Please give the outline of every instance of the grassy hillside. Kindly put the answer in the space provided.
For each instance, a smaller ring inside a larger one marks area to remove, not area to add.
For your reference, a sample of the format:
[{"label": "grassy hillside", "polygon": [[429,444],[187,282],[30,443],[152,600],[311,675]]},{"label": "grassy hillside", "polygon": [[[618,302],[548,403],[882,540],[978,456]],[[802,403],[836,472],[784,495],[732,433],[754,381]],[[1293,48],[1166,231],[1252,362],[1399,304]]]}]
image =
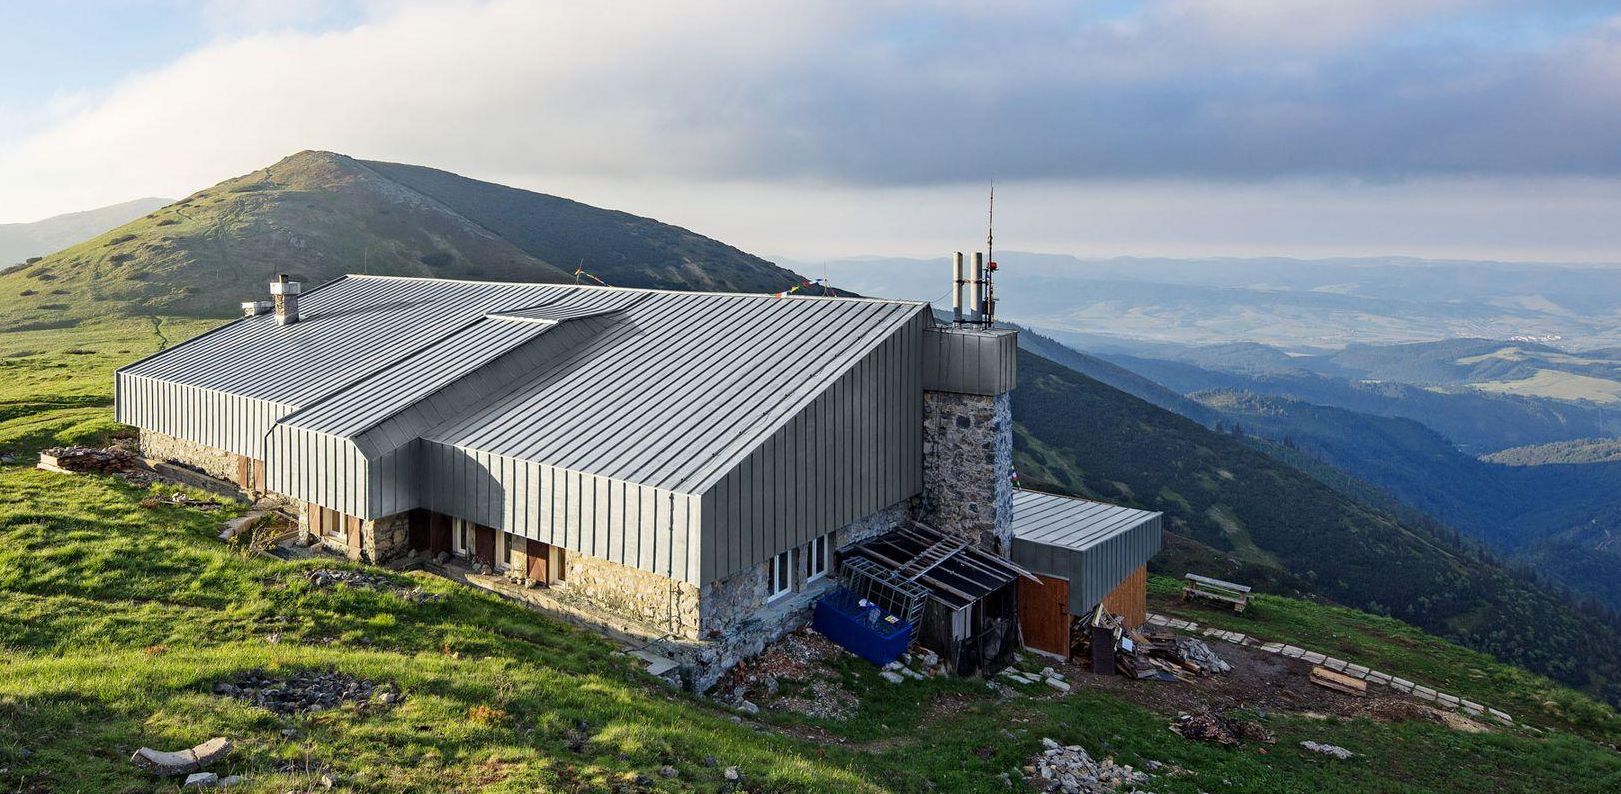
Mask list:
[{"label": "grassy hillside", "polygon": [[1306,580],[1311,590],[1345,605],[1395,617],[1617,702],[1621,696],[1621,633],[1595,614],[1576,612],[1565,601],[1455,543],[1450,536],[1372,509],[1232,438],[1114,390],[1034,355],[1020,354],[1020,386],[1014,396],[1020,478],[1045,480],[1072,492],[1164,511],[1169,529],[1226,554],[1233,563],[1201,565],[1219,576],[1236,569],[1276,567]]},{"label": "grassy hillside", "polygon": [[0,277],[0,331],[69,327],[85,320],[110,316],[223,316],[233,313],[240,301],[265,297],[265,283],[282,271],[313,285],[353,272],[541,282],[573,281],[572,272],[581,264],[608,282],[623,286],[695,287],[740,291],[776,291],[797,281],[795,275],[721,243],[657,221],[412,166],[368,162],[326,152],[301,152],[262,170],[224,182]]},{"label": "grassy hillside", "polygon": [[[409,600],[383,590],[313,587],[304,575],[310,568],[348,563],[269,561],[213,539],[223,515],[176,507],[142,508],[140,499],[171,488],[141,489],[111,478],[49,474],[16,465],[0,467],[0,787],[5,790],[166,791],[127,763],[132,747],[185,747],[213,735],[231,736],[237,748],[218,771],[250,775],[245,792],[319,789],[324,774],[342,791],[708,791],[725,789],[725,768],[737,766],[748,792],[1002,792],[1046,736],[1142,767],[1151,760],[1188,770],[1155,778],[1152,790],[1190,794],[1201,791],[1607,791],[1621,781],[1621,757],[1603,745],[1621,735],[1613,713],[1579,695],[1391,621],[1287,599],[1262,598],[1240,624],[1248,632],[1285,639],[1315,628],[1310,640],[1374,655],[1385,669],[1487,697],[1539,728],[1463,734],[1428,720],[1322,716],[1309,703],[1257,713],[1218,699],[1211,707],[1263,722],[1279,739],[1266,753],[1194,743],[1164,729],[1178,709],[1206,697],[1201,687],[1074,675],[1074,692],[993,690],[974,678],[888,684],[864,663],[845,657],[825,670],[861,703],[850,719],[811,718],[773,709],[742,722],[727,709],[652,682],[602,640],[475,590],[419,574],[393,576],[399,588],[422,588],[433,600]],[[278,677],[328,670],[390,686],[401,700],[286,717],[214,693],[214,686],[257,669]],[[1351,747],[1358,755],[1349,762],[1329,762],[1298,747],[1307,738]],[[58,410],[0,421],[0,445],[15,443],[18,423],[45,421]]]}]

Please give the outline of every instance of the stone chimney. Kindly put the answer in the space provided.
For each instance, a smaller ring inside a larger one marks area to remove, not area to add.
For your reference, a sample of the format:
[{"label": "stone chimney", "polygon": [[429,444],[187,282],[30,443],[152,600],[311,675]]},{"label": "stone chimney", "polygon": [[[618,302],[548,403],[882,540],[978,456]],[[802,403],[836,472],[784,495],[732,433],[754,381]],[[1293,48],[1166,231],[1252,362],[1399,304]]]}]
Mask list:
[{"label": "stone chimney", "polygon": [[1012,538],[1013,455],[1011,393],[1016,383],[1017,331],[969,323],[932,326],[924,334],[923,487],[920,520],[949,534],[957,535],[994,554],[1009,555]]},{"label": "stone chimney", "polygon": [[271,283],[270,288],[274,303],[274,311],[277,323],[281,325],[289,325],[299,321],[299,299],[301,292],[301,283],[296,281],[289,281],[287,274],[279,274],[276,281]]}]

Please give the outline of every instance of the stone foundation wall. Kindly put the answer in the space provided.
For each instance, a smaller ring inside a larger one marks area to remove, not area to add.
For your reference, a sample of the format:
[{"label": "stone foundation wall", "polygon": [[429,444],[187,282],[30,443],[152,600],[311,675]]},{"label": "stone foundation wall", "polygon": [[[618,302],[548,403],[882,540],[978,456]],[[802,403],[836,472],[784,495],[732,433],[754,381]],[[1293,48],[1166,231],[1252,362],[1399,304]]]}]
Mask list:
[{"label": "stone foundation wall", "polygon": [[604,609],[655,627],[660,627],[679,638],[698,639],[700,629],[699,606],[699,588],[694,585],[568,550],[565,554],[564,587],[570,597],[578,597]]},{"label": "stone foundation wall", "polygon": [[409,553],[409,512],[402,512],[379,519],[363,521],[361,531],[361,557],[372,564],[382,564],[403,556]]},{"label": "stone foundation wall", "polygon": [[233,453],[154,431],[143,429],[138,432],[142,455],[148,458],[173,462],[201,471],[213,477],[235,483],[239,476],[237,456]]},{"label": "stone foundation wall", "polygon": [[[704,641],[688,649],[688,685],[699,691],[707,690],[725,673],[741,661],[759,653],[772,643],[809,623],[814,601],[837,584],[832,574],[812,582],[805,582],[805,560],[796,553],[793,567],[794,589],[774,601],[769,600],[770,582],[770,562],[754,565],[727,578],[702,586],[699,610]],[[894,528],[910,515],[909,504],[901,503],[865,517],[830,533],[830,550],[879,535]]]},{"label": "stone foundation wall", "polygon": [[1012,489],[1012,420],[1011,399],[1008,393],[992,396],[926,391],[924,395],[924,478],[920,519],[940,530],[967,538],[991,553],[1006,555],[1011,551]]}]

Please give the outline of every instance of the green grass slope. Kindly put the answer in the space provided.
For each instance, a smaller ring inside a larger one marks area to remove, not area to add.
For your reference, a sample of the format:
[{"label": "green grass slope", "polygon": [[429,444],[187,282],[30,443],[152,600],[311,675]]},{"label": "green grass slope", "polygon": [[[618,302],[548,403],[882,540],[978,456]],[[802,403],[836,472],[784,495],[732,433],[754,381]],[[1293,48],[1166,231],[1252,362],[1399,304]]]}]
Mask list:
[{"label": "green grass slope", "polygon": [[[60,475],[0,465],[0,790],[171,791],[136,771],[126,758],[135,746],[181,747],[214,735],[231,736],[237,748],[218,770],[251,776],[244,792],[310,790],[328,773],[343,791],[710,791],[723,789],[725,767],[738,766],[748,792],[1001,792],[1045,736],[1140,766],[1150,759],[1188,769],[1189,775],[1156,777],[1155,791],[1607,791],[1621,781],[1621,757],[1603,744],[1619,735],[1613,713],[1582,696],[1391,621],[1287,599],[1262,598],[1241,625],[1262,636],[1328,642],[1363,653],[1388,653],[1378,663],[1400,675],[1461,675],[1456,690],[1510,708],[1548,732],[1459,733],[1426,721],[1388,723],[1278,711],[1257,715],[1280,739],[1267,753],[1188,742],[1164,727],[1176,710],[1153,702],[1170,685],[1145,682],[1118,686],[1082,676],[1067,696],[1039,687],[1011,696],[974,679],[940,679],[892,685],[849,656],[832,663],[833,672],[863,705],[844,723],[770,711],[741,724],[720,707],[655,683],[599,639],[478,591],[421,574],[397,575],[396,582],[440,597],[425,604],[374,590],[311,587],[302,574],[318,562],[287,563],[249,554],[213,538],[224,515],[174,507],[142,508],[139,499],[171,488],[142,489],[105,477]],[[338,709],[287,718],[212,693],[214,684],[258,668],[279,674],[325,669],[396,686],[404,697],[394,706]],[[1358,758],[1333,763],[1297,747],[1307,738],[1352,747]],[[0,446],[21,423],[81,409],[60,409],[0,422]]]},{"label": "green grass slope", "polygon": [[783,289],[799,279],[794,274],[711,239],[657,221],[413,166],[368,162],[333,153],[305,151],[250,174],[229,180],[0,277],[0,331],[63,328],[100,317],[229,316],[241,301],[266,297],[265,283],[282,271],[313,285],[353,272],[535,282],[570,282],[578,264],[614,285],[765,292]]},{"label": "green grass slope", "polygon": [[1304,580],[1311,591],[1349,606],[1392,616],[1616,702],[1621,699],[1621,633],[1599,615],[1582,610],[1476,552],[1458,546],[1450,535],[1410,524],[1362,504],[1236,440],[1117,391],[1039,357],[1020,354],[1020,387],[1014,394],[1017,466],[1025,481],[1046,480],[1066,490],[1166,512],[1167,528],[1228,556],[1230,565],[1190,558],[1179,560],[1220,576],[1275,566]]},{"label": "green grass slope", "polygon": [[411,165],[366,161],[364,165],[400,185],[428,197],[532,255],[569,272],[581,267],[612,285],[670,289],[743,292],[777,292],[802,280],[797,274],[721,242],[675,226],[619,211],[601,209],[571,200],[475,180],[441,170]]}]

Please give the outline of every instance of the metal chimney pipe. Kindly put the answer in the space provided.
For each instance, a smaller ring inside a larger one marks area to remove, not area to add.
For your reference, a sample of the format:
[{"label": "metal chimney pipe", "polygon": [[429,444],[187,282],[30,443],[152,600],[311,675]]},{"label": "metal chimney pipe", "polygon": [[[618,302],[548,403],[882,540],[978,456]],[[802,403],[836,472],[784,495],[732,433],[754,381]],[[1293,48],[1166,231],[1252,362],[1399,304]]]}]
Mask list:
[{"label": "metal chimney pipe", "polygon": [[288,280],[287,274],[278,274],[278,279],[270,284],[270,289],[274,302],[274,309],[277,323],[281,325],[289,325],[299,321],[299,297],[301,293],[301,283]]},{"label": "metal chimney pipe", "polygon": [[973,322],[982,322],[984,318],[984,256],[982,252],[975,252],[973,256],[972,274],[970,289],[970,317]]},{"label": "metal chimney pipe", "polygon": [[953,259],[952,282],[952,297],[954,322],[959,323],[963,321],[964,260],[963,252],[955,252]]}]

